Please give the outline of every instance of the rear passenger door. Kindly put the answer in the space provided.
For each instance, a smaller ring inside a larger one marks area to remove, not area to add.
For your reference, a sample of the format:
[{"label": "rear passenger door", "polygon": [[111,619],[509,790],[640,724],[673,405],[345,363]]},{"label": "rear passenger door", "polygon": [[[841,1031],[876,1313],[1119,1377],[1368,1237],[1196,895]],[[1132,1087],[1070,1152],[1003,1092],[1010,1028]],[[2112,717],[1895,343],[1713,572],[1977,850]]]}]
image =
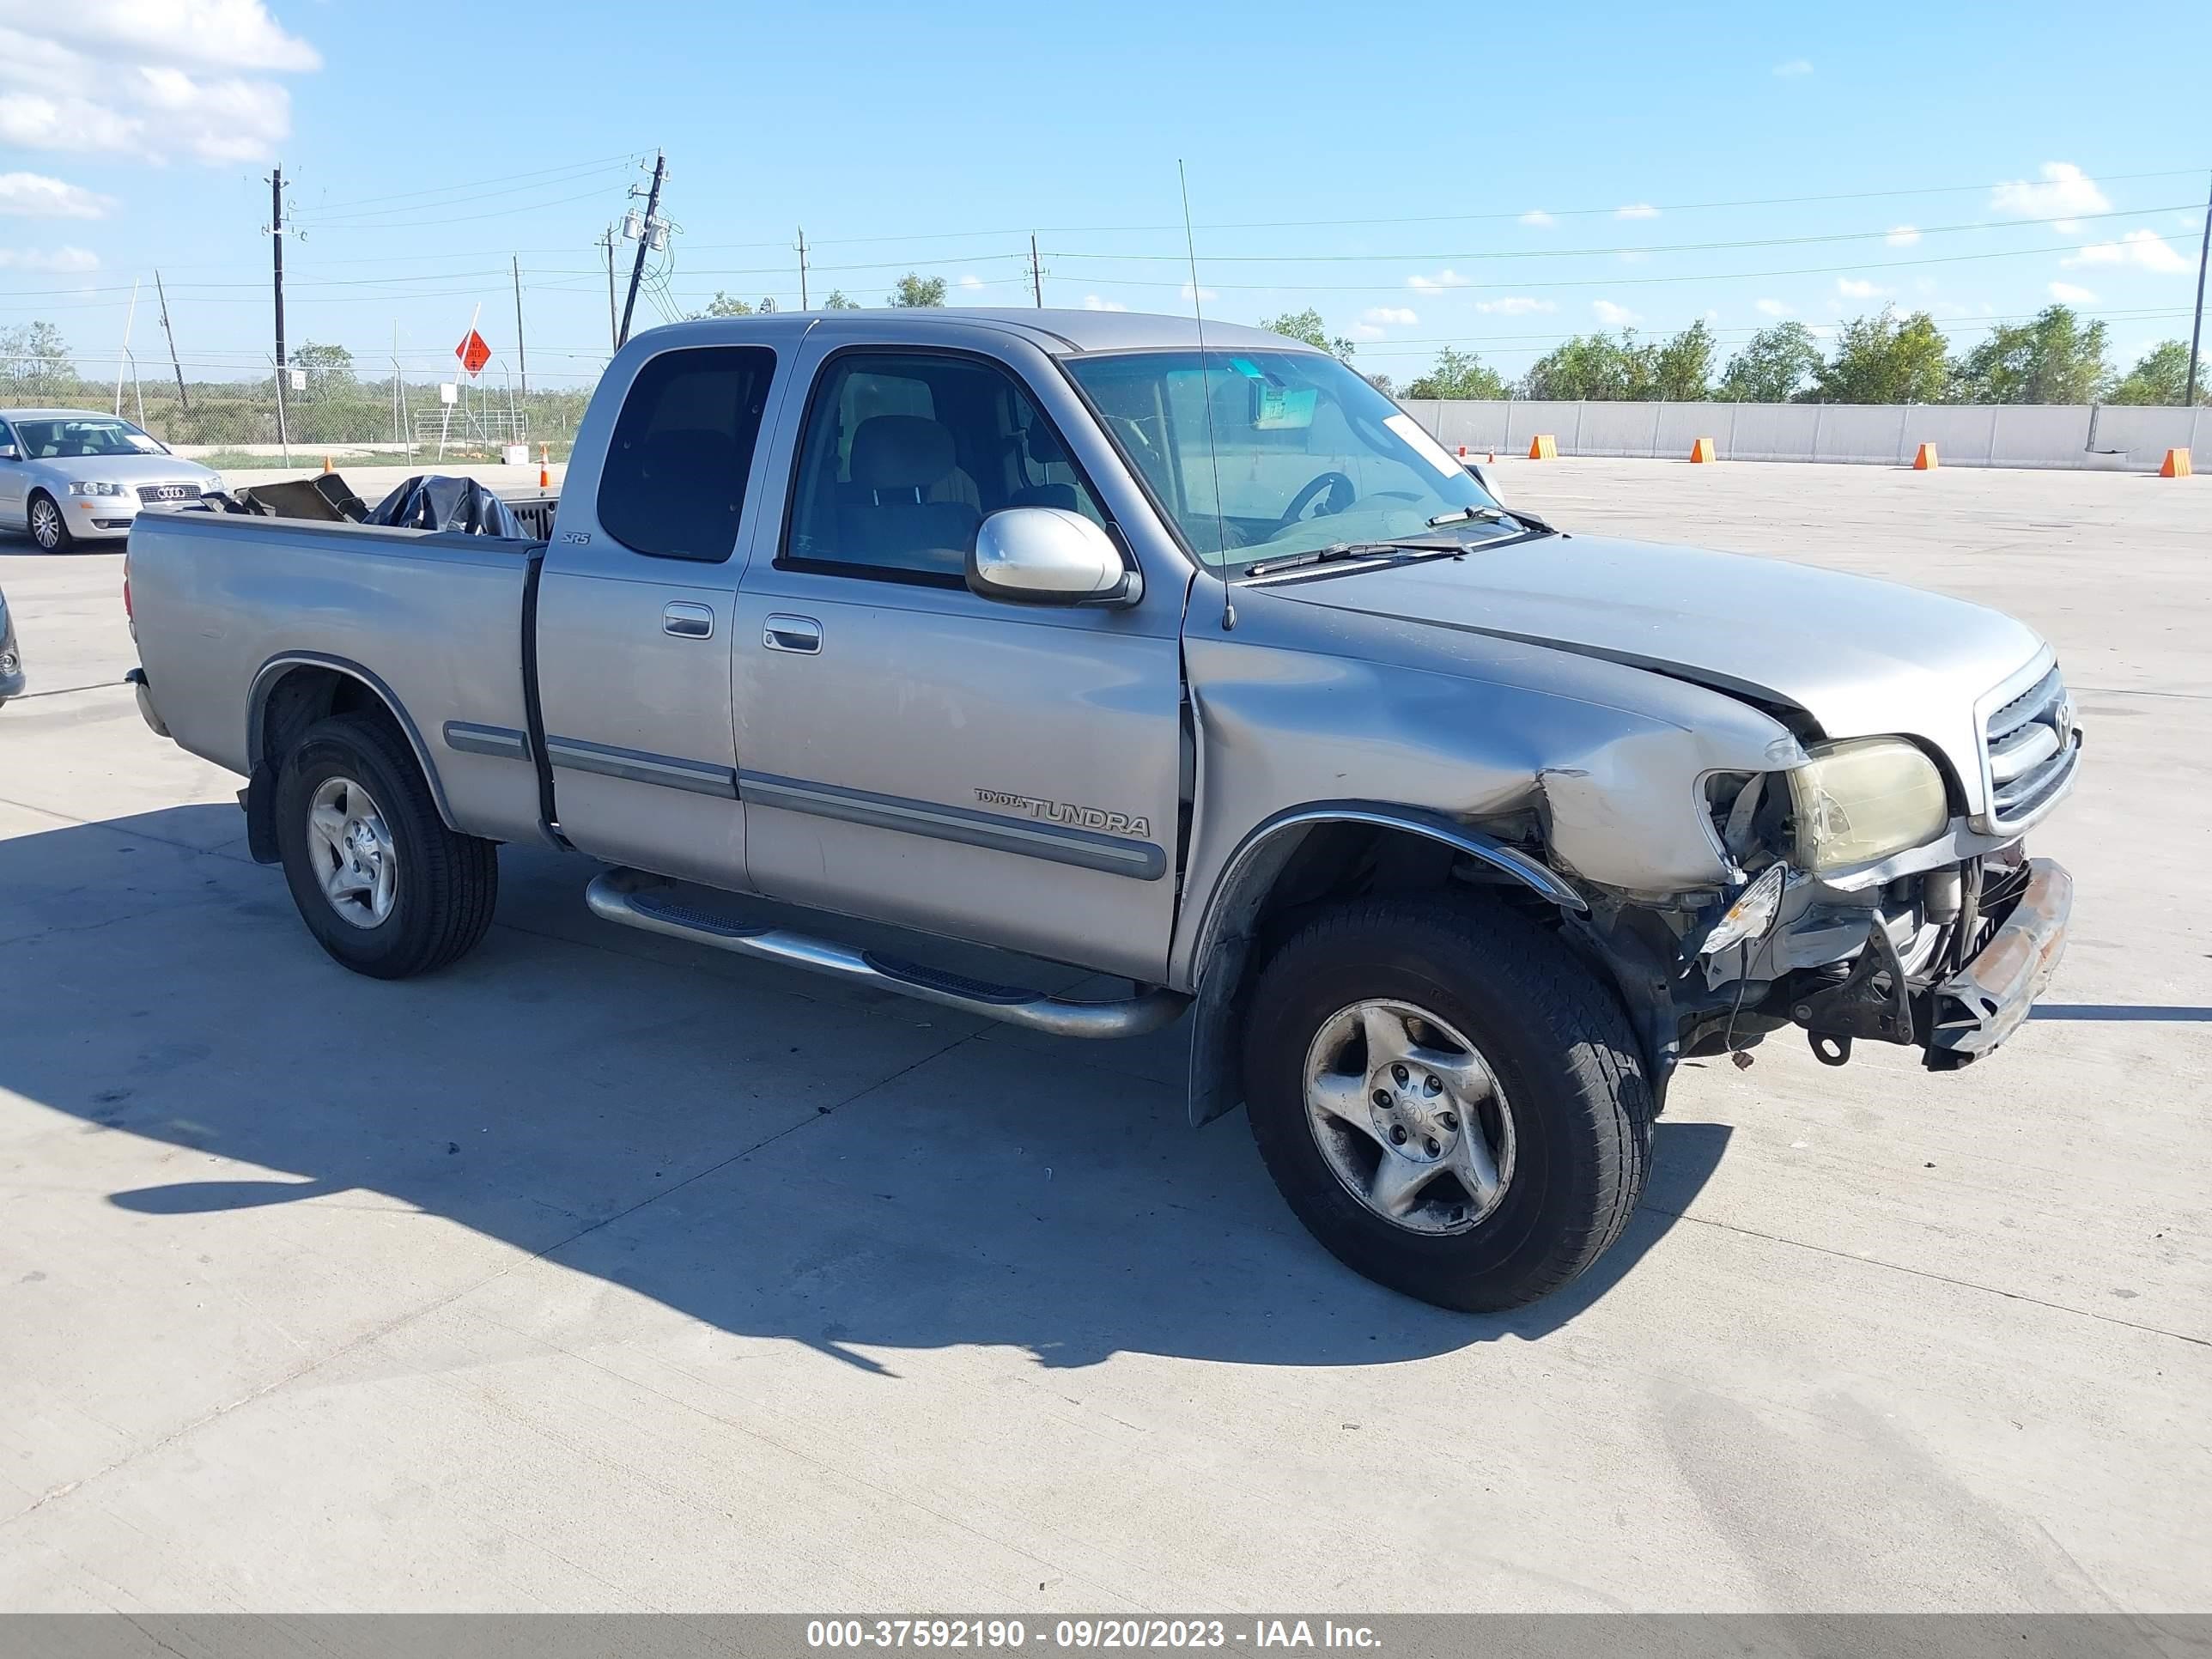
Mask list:
[{"label": "rear passenger door", "polygon": [[[543,722],[559,825],[570,843],[602,859],[732,889],[747,885],[744,812],[738,795],[730,674],[736,584],[759,492],[752,487],[760,431],[775,378],[776,354],[768,344],[672,346],[639,368],[599,454],[598,470],[571,470],[540,582],[537,634]],[[577,446],[580,457],[595,453],[588,427]]]},{"label": "rear passenger door", "polygon": [[[823,328],[811,337],[784,403],[774,477],[789,487],[780,543],[764,525],[743,580],[735,660],[739,751],[754,887],[773,896],[1153,981],[1162,978],[1173,918],[1181,777],[1180,586],[1163,580],[1127,609],[1019,605],[979,597],[964,586],[964,563],[983,518],[1011,506],[1059,507],[1112,526],[1117,507],[1093,485],[1115,464],[1064,378],[1040,351],[1005,343],[1027,371],[980,350],[838,343]],[[1089,465],[1069,446],[1079,433],[1092,442]]]}]

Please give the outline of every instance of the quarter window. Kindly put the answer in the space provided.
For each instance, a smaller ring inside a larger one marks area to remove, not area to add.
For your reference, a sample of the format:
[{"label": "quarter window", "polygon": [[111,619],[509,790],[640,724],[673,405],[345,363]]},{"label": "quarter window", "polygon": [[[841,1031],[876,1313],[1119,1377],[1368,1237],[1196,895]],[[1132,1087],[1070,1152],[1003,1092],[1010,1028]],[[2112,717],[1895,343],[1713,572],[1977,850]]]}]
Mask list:
[{"label": "quarter window", "polygon": [[701,348],[668,352],[649,361],[639,373],[617,418],[599,485],[597,517],[606,533],[635,551],[654,556],[710,562],[726,562],[733,552],[746,483],[775,369],[775,354],[765,347]]},{"label": "quarter window", "polygon": [[794,501],[782,562],[788,565],[957,586],[982,519],[1007,507],[1039,506],[1076,511],[1103,526],[1105,518],[1060,439],[1018,382],[1003,368],[975,360],[938,354],[852,353],[831,360],[811,401],[794,479]]}]

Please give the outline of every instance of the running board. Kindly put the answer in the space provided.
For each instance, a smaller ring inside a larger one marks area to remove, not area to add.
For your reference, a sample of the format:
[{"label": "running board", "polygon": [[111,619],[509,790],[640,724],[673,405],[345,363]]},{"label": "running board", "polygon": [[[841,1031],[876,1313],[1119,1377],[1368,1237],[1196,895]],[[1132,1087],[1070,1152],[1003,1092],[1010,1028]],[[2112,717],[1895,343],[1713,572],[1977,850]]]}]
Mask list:
[{"label": "running board", "polygon": [[605,871],[588,885],[586,902],[595,915],[612,922],[900,994],[1021,1027],[1070,1037],[1105,1038],[1139,1035],[1170,1024],[1186,1008],[1189,999],[1163,988],[1152,988],[1129,1000],[1107,1002],[1072,1001],[974,979],[775,927],[748,923],[687,902],[661,878],[633,869]]}]

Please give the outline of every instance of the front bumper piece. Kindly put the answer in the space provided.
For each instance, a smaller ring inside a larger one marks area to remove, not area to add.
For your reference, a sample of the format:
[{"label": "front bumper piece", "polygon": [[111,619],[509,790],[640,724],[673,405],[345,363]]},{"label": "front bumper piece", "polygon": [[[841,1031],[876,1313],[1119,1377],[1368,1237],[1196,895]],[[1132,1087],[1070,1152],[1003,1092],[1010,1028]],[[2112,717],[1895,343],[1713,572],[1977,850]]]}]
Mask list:
[{"label": "front bumper piece", "polygon": [[1930,1070],[1954,1069],[1996,1049],[2024,1022],[2063,953],[2073,893],[2071,875],[2053,860],[2028,860],[2019,880],[1986,917],[1996,924],[1982,947],[1966,963],[1941,980],[1909,980],[1879,919],[1869,928],[1867,945],[1844,978],[1796,997],[1789,1016],[1806,1030],[1817,1059],[1838,1066],[1848,1060],[1855,1038],[1921,1047]]},{"label": "front bumper piece", "polygon": [[1961,969],[1932,988],[1928,999],[1928,1055],[1930,1066],[1960,1065],[1995,1049],[2022,1023],[2045,988],[2064,951],[2074,886],[2070,874],[2053,860],[2029,860],[2027,882],[2008,913],[1982,950]]}]

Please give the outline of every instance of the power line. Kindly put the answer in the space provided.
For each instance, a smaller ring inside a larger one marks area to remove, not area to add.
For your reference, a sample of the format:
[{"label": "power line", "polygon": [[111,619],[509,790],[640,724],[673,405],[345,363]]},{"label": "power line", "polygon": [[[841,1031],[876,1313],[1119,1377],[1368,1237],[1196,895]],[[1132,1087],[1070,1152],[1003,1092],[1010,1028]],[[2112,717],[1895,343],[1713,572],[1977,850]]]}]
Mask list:
[{"label": "power line", "polygon": [[[1395,261],[1534,259],[1714,251],[1890,239],[1906,230],[1915,239],[1926,235],[2062,225],[2174,211],[2195,205],[2183,204],[2033,219],[2014,219],[1793,236],[1684,243],[1634,244],[1559,249],[1484,249],[1418,252],[1208,255],[1208,263],[1364,263]],[[1054,256],[1121,262],[1182,263],[1181,256],[1170,253],[1122,253],[1059,250]]]},{"label": "power line", "polygon": [[588,161],[571,162],[531,172],[494,176],[380,197],[362,198],[321,206],[317,211],[339,210],[380,203],[414,199],[485,185],[506,184],[516,180],[544,178],[549,174],[574,173],[590,169],[610,169],[617,164],[626,166],[635,161],[638,152],[628,151]]}]

